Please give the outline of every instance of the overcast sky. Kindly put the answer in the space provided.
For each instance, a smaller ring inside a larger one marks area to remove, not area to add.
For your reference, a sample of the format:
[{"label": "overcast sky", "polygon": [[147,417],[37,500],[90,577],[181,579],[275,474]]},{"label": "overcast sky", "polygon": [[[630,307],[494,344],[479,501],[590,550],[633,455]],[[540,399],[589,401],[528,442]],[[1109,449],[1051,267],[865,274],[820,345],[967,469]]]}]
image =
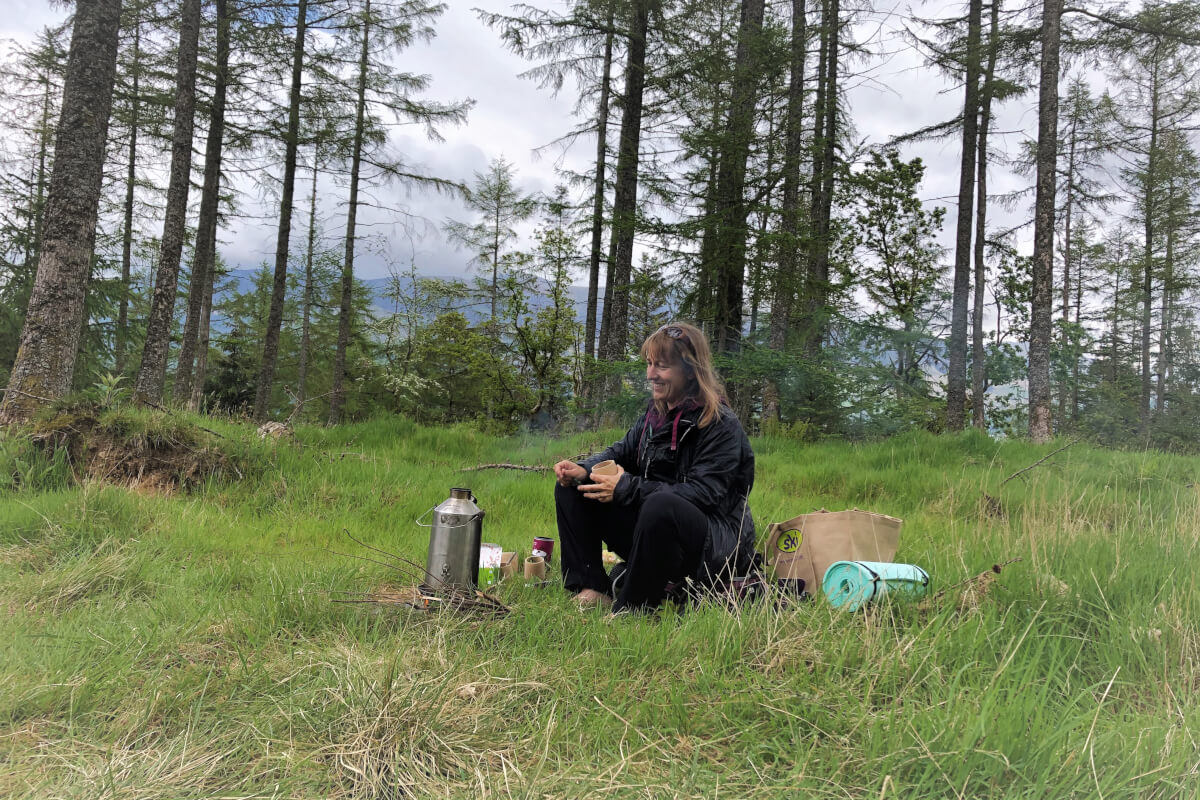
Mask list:
[{"label": "overcast sky", "polygon": [[[472,98],[476,103],[465,126],[443,129],[444,142],[431,143],[413,129],[402,129],[393,143],[409,163],[433,174],[468,184],[492,159],[503,156],[514,165],[520,185],[527,192],[549,192],[558,181],[555,170],[563,165],[586,172],[595,143],[583,139],[565,154],[554,147],[539,156],[533,151],[556,140],[578,122],[571,115],[574,99],[569,87],[558,98],[517,75],[531,65],[503,49],[496,35],[479,22],[471,6],[504,12],[512,3],[478,0],[472,4],[452,3],[437,25],[437,37],[432,43],[413,47],[400,56],[400,67],[433,76],[426,96],[440,101]],[[867,73],[852,80],[849,95],[850,111],[859,137],[878,144],[898,134],[953,117],[961,108],[962,98],[897,35],[910,11],[907,3],[879,7],[873,17],[859,26],[859,38],[872,33],[879,57],[856,69]],[[387,253],[367,253],[360,264],[362,278],[381,277],[391,265],[402,270],[413,260],[423,272],[434,274],[463,273],[469,256],[446,243],[439,227],[448,218],[469,219],[469,212],[454,198],[393,187],[376,191],[384,205],[404,207],[414,216],[403,223],[382,212],[364,214],[367,229],[386,239]],[[959,152],[954,139],[908,147],[905,156],[921,155],[928,167],[921,195],[931,203],[947,207],[947,220],[954,220]],[[231,266],[252,267],[273,258],[274,226],[269,222],[244,221],[222,235],[222,254]],[[65,18],[66,9],[43,2],[11,3],[0,20],[1,39],[27,42],[45,25]],[[1028,93],[1000,109],[998,143],[1015,152],[1021,139],[1034,131],[1036,94]],[[991,171],[991,192],[1006,192],[1030,183],[999,168]],[[914,7],[917,14],[930,17],[953,11],[959,6],[939,0]],[[340,198],[332,185],[322,191],[327,213],[334,214]],[[1007,222],[1016,222],[1028,215],[1025,203],[1011,213],[1000,212]],[[298,204],[306,203],[307,184],[297,190]],[[944,230],[943,243],[952,244],[952,237]]]}]

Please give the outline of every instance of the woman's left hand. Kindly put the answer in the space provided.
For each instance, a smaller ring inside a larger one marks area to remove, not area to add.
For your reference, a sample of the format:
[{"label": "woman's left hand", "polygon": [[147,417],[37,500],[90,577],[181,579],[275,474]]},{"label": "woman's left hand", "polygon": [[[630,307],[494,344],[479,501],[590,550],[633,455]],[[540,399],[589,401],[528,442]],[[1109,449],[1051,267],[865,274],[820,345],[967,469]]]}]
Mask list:
[{"label": "woman's left hand", "polygon": [[592,483],[580,485],[577,490],[582,492],[586,498],[596,500],[600,502],[611,502],[617,484],[625,470],[618,465],[616,474],[604,475],[592,472],[589,477]]}]

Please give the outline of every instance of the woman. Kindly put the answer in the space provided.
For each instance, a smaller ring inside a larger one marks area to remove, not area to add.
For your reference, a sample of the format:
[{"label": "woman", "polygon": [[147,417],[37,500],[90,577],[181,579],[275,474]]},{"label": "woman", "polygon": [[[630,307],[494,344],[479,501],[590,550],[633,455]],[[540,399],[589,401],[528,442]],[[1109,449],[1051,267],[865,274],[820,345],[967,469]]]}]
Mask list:
[{"label": "woman", "polygon": [[[729,405],[713,366],[705,334],[690,324],[672,323],[659,328],[641,347],[652,395],[646,412],[623,438],[602,453],[582,462],[562,461],[555,465],[555,497],[564,585],[584,606],[613,603],[613,611],[654,609],[664,600],[667,584],[690,577],[703,583],[748,569],[754,550],[755,528],[746,502],[754,480],[754,457],[748,439]],[[627,562],[617,593],[602,563],[602,542]],[[594,464],[611,459],[620,467],[614,475],[592,474]]]}]

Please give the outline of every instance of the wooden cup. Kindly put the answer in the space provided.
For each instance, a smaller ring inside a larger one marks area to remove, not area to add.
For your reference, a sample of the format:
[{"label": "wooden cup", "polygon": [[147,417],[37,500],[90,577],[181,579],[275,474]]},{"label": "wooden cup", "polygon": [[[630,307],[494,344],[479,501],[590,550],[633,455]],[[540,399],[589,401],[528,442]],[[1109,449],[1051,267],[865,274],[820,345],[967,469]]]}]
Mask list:
[{"label": "wooden cup", "polygon": [[546,565],[544,559],[539,556],[531,556],[524,561],[524,578],[531,580],[544,580],[546,573]]}]

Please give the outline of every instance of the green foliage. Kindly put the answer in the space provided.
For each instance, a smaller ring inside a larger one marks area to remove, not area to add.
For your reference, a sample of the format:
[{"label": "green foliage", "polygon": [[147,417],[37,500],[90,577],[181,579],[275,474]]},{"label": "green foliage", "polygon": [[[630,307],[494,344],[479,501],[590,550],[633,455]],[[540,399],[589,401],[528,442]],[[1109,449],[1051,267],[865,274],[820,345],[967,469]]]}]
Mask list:
[{"label": "green foliage", "polygon": [[17,432],[0,434],[0,496],[16,492],[54,491],[68,486],[72,478],[68,453],[61,449],[49,451],[36,445],[29,437]]},{"label": "green foliage", "polygon": [[92,385],[92,394],[97,404],[102,408],[107,408],[115,406],[129,398],[131,391],[129,387],[121,385],[126,376],[105,373]]}]

